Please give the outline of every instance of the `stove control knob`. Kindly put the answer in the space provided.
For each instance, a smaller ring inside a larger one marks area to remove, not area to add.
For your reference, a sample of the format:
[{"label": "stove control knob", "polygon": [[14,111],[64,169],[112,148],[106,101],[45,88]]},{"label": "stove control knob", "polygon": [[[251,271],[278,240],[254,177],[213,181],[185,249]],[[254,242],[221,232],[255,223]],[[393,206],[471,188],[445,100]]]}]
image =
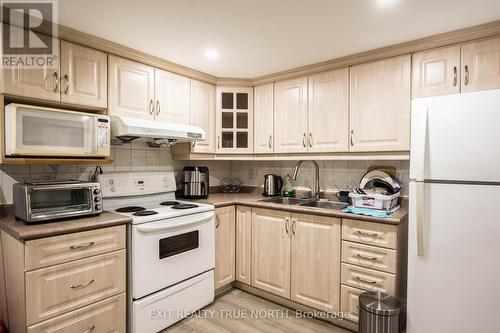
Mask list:
[{"label": "stove control knob", "polygon": [[102,191],[98,188],[97,188],[93,190],[93,193],[96,195],[100,193]]},{"label": "stove control knob", "polygon": [[101,205],[100,204],[96,204],[95,206],[95,210],[101,210]]},{"label": "stove control knob", "polygon": [[101,200],[102,199],[98,196],[94,198],[95,203],[96,202],[100,202]]}]

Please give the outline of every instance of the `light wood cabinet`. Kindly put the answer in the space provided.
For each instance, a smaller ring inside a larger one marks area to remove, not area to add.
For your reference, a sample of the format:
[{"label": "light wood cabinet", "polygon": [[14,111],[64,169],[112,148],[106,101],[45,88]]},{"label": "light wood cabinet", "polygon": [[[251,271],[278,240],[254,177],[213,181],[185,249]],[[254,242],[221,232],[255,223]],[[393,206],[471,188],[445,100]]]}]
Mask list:
[{"label": "light wood cabinet", "polygon": [[250,207],[242,206],[237,206],[236,211],[236,280],[243,283],[251,284],[251,246],[252,214],[252,210]]},{"label": "light wood cabinet", "polygon": [[141,119],[154,119],[154,96],[155,72],[154,68],[143,64],[112,55],[109,55],[108,60],[109,81],[108,88],[108,94],[109,102],[108,111],[110,115],[117,115]]},{"label": "light wood cabinet", "polygon": [[256,287],[285,298],[290,298],[290,249],[291,251],[289,230],[290,226],[290,214],[286,212],[264,209],[253,208],[252,211],[252,281],[252,286]]},{"label": "light wood cabinet", "polygon": [[119,295],[111,297],[107,299],[68,313],[32,326],[28,328],[27,333],[63,333],[86,332],[90,333],[95,332],[122,333],[126,332],[126,318],[125,314],[126,304],[125,292]]},{"label": "light wood cabinet", "polygon": [[460,45],[414,53],[412,61],[413,65],[412,74],[413,79],[412,90],[412,97],[414,98],[440,95],[455,94],[460,92]]},{"label": "light wood cabinet", "polygon": [[26,304],[27,322],[28,326],[95,302],[117,294],[125,292],[126,258],[125,249],[114,252],[33,271],[26,273],[26,293],[27,297]]},{"label": "light wood cabinet", "polygon": [[235,279],[235,206],[229,206],[227,207],[217,208],[215,212],[216,213],[215,238],[215,271],[214,273],[215,289],[222,287],[234,281]]},{"label": "light wood cabinet", "polygon": [[273,147],[274,107],[274,85],[272,83],[254,87],[254,153],[273,153]]},{"label": "light wood cabinet", "polygon": [[350,71],[350,151],[357,152],[384,151],[408,151],[410,142],[410,55],[399,56],[399,57],[353,66]]},{"label": "light wood cabinet", "polygon": [[292,221],[291,264],[291,300],[328,312],[335,312],[339,310],[340,285],[340,237],[341,223],[340,219],[311,215],[291,214]]},{"label": "light wood cabinet", "polygon": [[462,92],[466,92],[500,88],[500,37],[499,37],[463,44],[461,49],[462,63]]},{"label": "light wood cabinet", "polygon": [[164,123],[176,123],[185,125],[190,123],[190,79],[186,77],[155,68],[154,70],[155,84],[155,105],[154,110],[155,116],[155,120]]},{"label": "light wood cabinet", "polygon": [[359,319],[359,315],[360,311],[359,306],[359,295],[366,291],[359,289],[343,285],[341,287],[341,307],[340,311],[346,313],[350,313],[350,316],[346,319],[357,323]]},{"label": "light wood cabinet", "polygon": [[[52,60],[52,66],[46,66],[34,68],[26,68],[20,64],[18,67],[8,68],[2,66],[1,85],[1,93],[6,94],[53,101],[60,101],[60,88],[59,84],[60,74],[59,49],[59,39],[52,38],[53,54],[57,56]],[[23,31],[23,29],[11,26],[11,35],[19,35],[15,38],[23,38],[18,34],[28,34],[28,31]]]},{"label": "light wood cabinet", "polygon": [[341,266],[341,280],[343,284],[362,289],[370,291],[374,291],[386,293],[391,295],[395,295],[396,289],[396,280],[395,275],[379,271],[368,269],[353,265],[342,263]]},{"label": "light wood cabinet", "polygon": [[307,81],[307,77],[302,77],[298,78],[274,83],[274,152],[279,153],[288,153],[303,152],[307,151]]},{"label": "light wood cabinet", "polygon": [[27,270],[31,270],[54,265],[88,257],[125,248],[126,236],[126,230],[120,226],[115,227],[104,228],[72,234],[50,237],[27,241],[25,244],[25,266]]},{"label": "light wood cabinet", "polygon": [[345,241],[342,241],[342,262],[387,272],[395,274],[396,272],[396,263],[397,261],[396,250],[389,249]]},{"label": "light wood cabinet", "polygon": [[205,131],[206,137],[205,141],[196,142],[192,147],[192,151],[198,153],[215,153],[215,86],[195,80],[191,80],[191,100],[190,104],[191,112],[191,125],[200,127]]},{"label": "light wood cabinet", "polygon": [[61,95],[61,102],[69,103],[101,108],[107,108],[107,57],[106,53],[86,47],[61,40],[61,81],[60,85]]},{"label": "light wood cabinet", "polygon": [[216,153],[253,153],[253,88],[229,87],[217,87],[216,92],[216,131],[217,135],[216,142]]},{"label": "light wood cabinet", "polygon": [[308,80],[308,152],[344,152],[348,151],[349,115],[349,73],[348,68],[331,71],[310,76]]},{"label": "light wood cabinet", "polygon": [[342,226],[342,239],[354,242],[394,249],[396,249],[397,241],[397,228],[395,225],[391,225],[378,223],[373,223],[347,219],[343,219]]}]

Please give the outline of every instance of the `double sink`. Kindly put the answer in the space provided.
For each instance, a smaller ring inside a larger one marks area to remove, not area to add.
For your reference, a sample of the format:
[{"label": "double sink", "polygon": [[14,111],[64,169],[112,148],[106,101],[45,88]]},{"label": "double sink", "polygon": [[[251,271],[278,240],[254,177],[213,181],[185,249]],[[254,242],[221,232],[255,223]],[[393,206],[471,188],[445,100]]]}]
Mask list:
[{"label": "double sink", "polygon": [[305,207],[326,209],[335,210],[341,210],[347,207],[349,205],[346,203],[326,200],[306,199],[302,199],[286,197],[274,197],[261,200],[259,201],[265,202],[286,205],[291,205]]}]

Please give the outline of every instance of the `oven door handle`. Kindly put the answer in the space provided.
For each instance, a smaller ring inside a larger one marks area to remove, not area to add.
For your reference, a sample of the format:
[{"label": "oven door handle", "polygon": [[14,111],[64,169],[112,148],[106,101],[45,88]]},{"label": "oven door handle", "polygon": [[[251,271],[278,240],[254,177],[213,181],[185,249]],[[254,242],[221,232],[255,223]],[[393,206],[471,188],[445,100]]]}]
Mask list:
[{"label": "oven door handle", "polygon": [[148,224],[137,226],[136,230],[139,232],[149,233],[174,229],[190,226],[202,224],[209,221],[214,219],[215,214],[213,210],[209,212],[201,213],[202,214],[184,216],[181,221],[169,223],[170,222],[163,223],[160,225],[154,225],[156,223],[151,223],[148,227]]}]

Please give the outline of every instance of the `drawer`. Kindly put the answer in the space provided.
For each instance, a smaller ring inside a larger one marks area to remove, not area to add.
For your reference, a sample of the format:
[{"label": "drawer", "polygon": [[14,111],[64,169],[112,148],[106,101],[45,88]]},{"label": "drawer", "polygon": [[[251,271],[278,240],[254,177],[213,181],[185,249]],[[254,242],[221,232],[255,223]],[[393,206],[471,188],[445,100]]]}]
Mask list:
[{"label": "drawer", "polygon": [[126,281],[126,250],[120,250],[114,252],[33,271],[26,273],[26,305],[27,325],[29,326],[59,315],[96,302],[125,291]]},{"label": "drawer", "polygon": [[395,284],[396,280],[394,274],[377,271],[343,263],[341,265],[341,283],[347,285],[369,291],[383,292],[395,296]]},{"label": "drawer", "polygon": [[344,240],[389,248],[396,249],[397,237],[397,226],[378,223],[359,221],[346,219],[342,219],[342,239]]},{"label": "drawer", "polygon": [[125,248],[126,236],[126,226],[119,226],[57,236],[28,241],[25,244],[25,267],[27,271],[72,261]]},{"label": "drawer", "polygon": [[357,323],[359,319],[359,295],[366,291],[359,289],[355,288],[344,285],[341,285],[341,297],[340,312],[345,313],[350,313],[350,317],[344,317],[349,320]]},{"label": "drawer", "polygon": [[88,332],[125,333],[126,329],[126,300],[125,293],[120,294],[85,307],[67,313],[32,326],[28,327],[27,333],[63,333]]},{"label": "drawer", "polygon": [[342,262],[356,265],[368,268],[384,271],[390,273],[396,273],[396,250],[377,247],[350,242],[342,241]]}]

